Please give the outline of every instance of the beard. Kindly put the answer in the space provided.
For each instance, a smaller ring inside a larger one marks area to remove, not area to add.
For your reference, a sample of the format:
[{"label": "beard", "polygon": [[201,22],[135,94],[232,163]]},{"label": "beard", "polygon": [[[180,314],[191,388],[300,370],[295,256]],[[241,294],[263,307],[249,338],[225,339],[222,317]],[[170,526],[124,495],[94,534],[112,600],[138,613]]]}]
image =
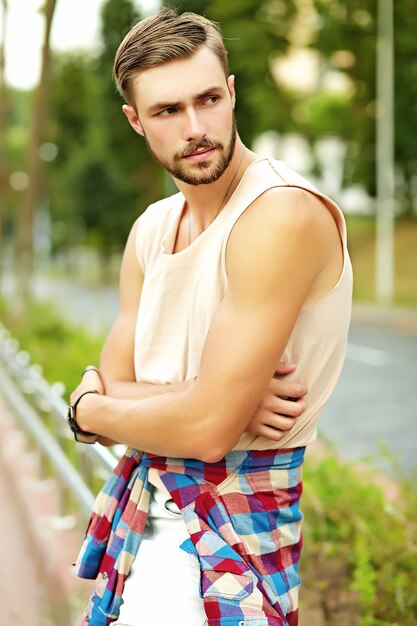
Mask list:
[{"label": "beard", "polygon": [[[195,185],[209,184],[218,180],[223,174],[229,165],[233,156],[236,142],[237,132],[235,117],[233,117],[230,133],[227,144],[212,141],[207,138],[203,138],[200,142],[189,143],[187,147],[182,153],[178,153],[170,160],[157,155],[153,150],[147,139],[146,134],[144,136],[147,148],[152,158],[175,178],[190,185]],[[183,161],[184,158],[200,149],[219,149],[219,155],[211,161],[203,161],[191,164]]]}]

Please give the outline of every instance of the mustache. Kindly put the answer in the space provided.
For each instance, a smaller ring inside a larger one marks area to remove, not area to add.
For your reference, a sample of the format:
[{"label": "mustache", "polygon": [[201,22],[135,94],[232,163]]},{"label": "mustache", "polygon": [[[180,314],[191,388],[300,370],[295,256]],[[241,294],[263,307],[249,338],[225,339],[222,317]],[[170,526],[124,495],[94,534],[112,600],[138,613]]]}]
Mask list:
[{"label": "mustache", "polygon": [[184,150],[177,158],[178,159],[188,156],[194,153],[199,150],[204,149],[209,149],[222,148],[222,144],[218,143],[219,142],[214,142],[207,138],[203,138],[202,140],[197,143],[190,143]]}]

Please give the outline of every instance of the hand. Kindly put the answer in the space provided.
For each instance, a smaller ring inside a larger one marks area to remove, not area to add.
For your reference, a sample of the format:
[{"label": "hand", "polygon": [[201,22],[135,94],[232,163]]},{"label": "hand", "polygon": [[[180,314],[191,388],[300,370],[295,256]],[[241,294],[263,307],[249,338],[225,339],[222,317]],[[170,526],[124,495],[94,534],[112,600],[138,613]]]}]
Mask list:
[{"label": "hand", "polygon": [[307,388],[304,384],[297,382],[289,382],[282,378],[291,373],[295,370],[295,365],[281,362],[266,390],[257,410],[250,421],[246,430],[252,434],[258,436],[262,436],[275,441],[280,441],[291,429],[294,425],[297,418],[304,412],[306,405],[304,398],[307,392]]},{"label": "hand", "polygon": [[76,388],[71,394],[70,399],[70,403],[74,404],[80,396],[83,393],[89,390],[96,390],[101,396],[104,392],[104,386],[100,376],[92,365],[86,366],[86,368],[79,384]]},{"label": "hand", "polygon": [[[70,397],[70,401],[71,405],[74,405],[80,396],[87,391],[95,390],[100,394],[104,394],[104,387],[100,376],[93,366],[89,365],[86,369],[83,374],[80,383],[72,393]],[[98,436],[89,436],[77,435],[77,440],[80,442],[89,443],[93,443],[102,439]],[[81,409],[81,404],[87,399],[83,397],[78,405]],[[77,420],[78,425],[82,428],[81,423]],[[91,395],[89,393],[87,397]],[[78,413],[78,406],[77,411]]]}]

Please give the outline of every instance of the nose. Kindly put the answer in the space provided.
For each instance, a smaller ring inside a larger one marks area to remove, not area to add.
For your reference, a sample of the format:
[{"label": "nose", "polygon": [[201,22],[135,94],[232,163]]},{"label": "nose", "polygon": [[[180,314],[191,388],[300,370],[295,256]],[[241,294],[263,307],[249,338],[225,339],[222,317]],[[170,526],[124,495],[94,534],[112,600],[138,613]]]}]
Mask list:
[{"label": "nose", "polygon": [[184,135],[184,139],[189,142],[192,141],[199,141],[207,134],[207,130],[205,125],[195,109],[191,108],[186,110],[185,119]]}]

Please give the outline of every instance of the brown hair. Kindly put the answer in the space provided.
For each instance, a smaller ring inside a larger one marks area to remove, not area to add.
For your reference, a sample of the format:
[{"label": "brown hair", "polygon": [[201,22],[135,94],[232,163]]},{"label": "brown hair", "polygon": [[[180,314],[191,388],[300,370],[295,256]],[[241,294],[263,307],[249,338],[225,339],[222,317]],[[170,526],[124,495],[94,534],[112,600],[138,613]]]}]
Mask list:
[{"label": "brown hair", "polygon": [[190,12],[179,15],[172,9],[166,9],[159,12],[138,22],[125,37],[118,48],[115,58],[114,69],[114,75],[118,90],[127,103],[132,104],[132,82],[138,72],[166,63],[173,60],[186,58],[192,56],[200,46],[205,45],[216,54],[220,61],[227,78],[228,72],[227,52],[224,45],[219,26],[215,23],[200,15]]}]

